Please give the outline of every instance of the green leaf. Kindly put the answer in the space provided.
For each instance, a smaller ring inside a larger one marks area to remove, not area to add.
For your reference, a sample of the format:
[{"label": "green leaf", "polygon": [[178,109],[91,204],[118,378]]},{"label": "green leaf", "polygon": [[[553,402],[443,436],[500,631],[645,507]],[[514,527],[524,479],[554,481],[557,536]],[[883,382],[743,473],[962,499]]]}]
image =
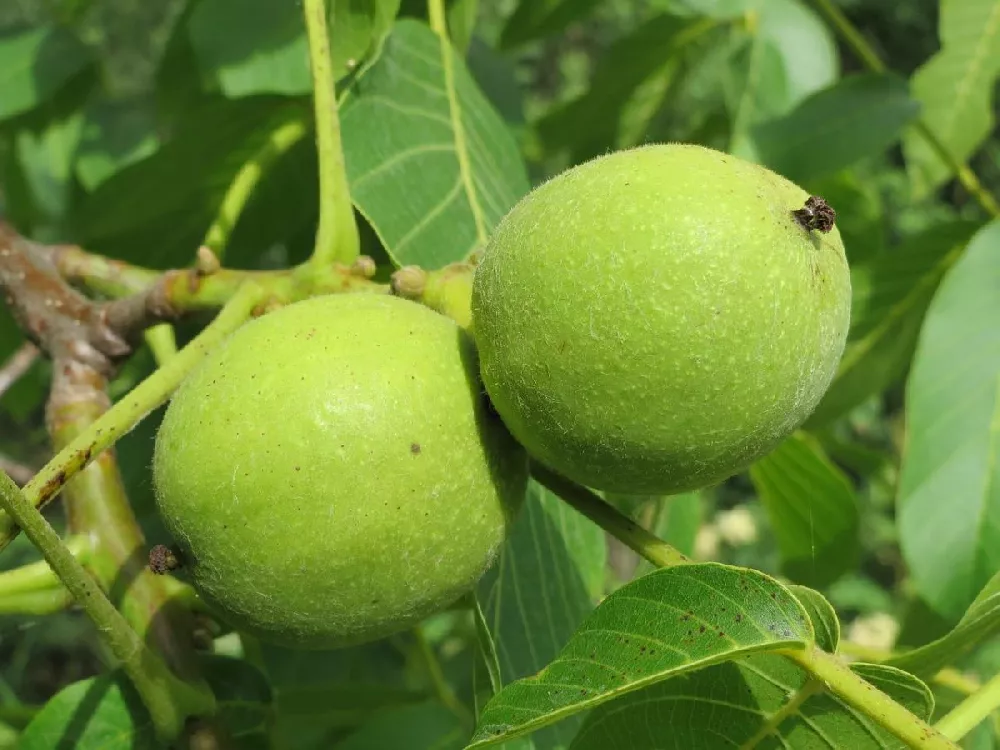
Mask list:
[{"label": "green leaf", "polygon": [[293,748],[325,748],[330,746],[329,736],[332,731],[354,730],[384,712],[429,701],[427,692],[407,686],[404,657],[407,634],[403,639],[383,640],[357,647],[319,651],[304,651],[260,643],[262,660],[275,694],[276,704],[275,746]]},{"label": "green leaf", "polygon": [[781,553],[783,572],[793,580],[813,586],[828,585],[857,564],[860,549],[859,536],[859,514],[853,489],[848,479],[826,456],[818,442],[803,433],[796,433],[785,440],[777,449],[750,467],[750,477],[767,512]]},{"label": "green leaf", "polygon": [[65,688],[50,699],[27,727],[21,737],[20,750],[159,750],[161,744],[157,741],[151,719],[131,683],[120,672],[77,682]]},{"label": "green leaf", "polygon": [[84,187],[89,191],[123,168],[152,154],[159,147],[160,139],[156,129],[156,117],[154,105],[148,98],[124,101],[100,100],[91,105],[86,113],[81,142],[76,156],[75,173]]},{"label": "green leaf", "polygon": [[42,26],[0,39],[0,121],[30,110],[47,100],[74,76],[88,66],[91,61],[90,51],[77,36],[65,28],[53,26]]},{"label": "green leaf", "polygon": [[466,56],[466,63],[471,74],[479,87],[506,122],[513,127],[518,127],[524,124],[525,120],[522,91],[517,78],[517,70],[513,62],[500,54],[478,37],[474,36],[470,42]]},{"label": "green leaf", "polygon": [[[156,738],[152,721],[138,694],[122,672],[115,672],[75,683],[64,689],[49,701],[29,725],[22,736],[21,750],[156,750],[163,746]],[[206,678],[218,702],[218,716],[230,733],[236,738],[252,735],[264,726],[270,711],[271,693],[264,676],[246,661],[225,657],[208,655],[201,658]]]},{"label": "green leaf", "polygon": [[527,733],[631,692],[678,675],[753,652],[803,647],[814,640],[809,618],[795,597],[777,582],[756,571],[711,563],[661,569],[623,586],[611,595],[586,619],[557,658],[536,675],[508,685],[485,706],[470,747],[486,747]]},{"label": "green leaf", "polygon": [[[309,55],[301,4],[276,2],[272,0],[204,0],[195,6],[189,22],[190,39],[201,69],[216,80],[224,94],[232,98],[264,93],[300,95],[311,92]],[[347,74],[371,53],[394,19],[399,7],[399,0],[333,0],[331,11],[330,31],[334,74],[338,78]],[[233,31],[234,19],[239,19],[238,34]]]},{"label": "green leaf", "polygon": [[798,600],[809,616],[815,636],[815,641],[820,648],[831,653],[835,653],[839,646],[841,633],[839,619],[832,605],[823,595],[812,589],[797,585],[789,585],[789,589]]},{"label": "green leaf", "polygon": [[435,702],[384,711],[364,725],[344,741],[336,745],[334,750],[385,750],[389,748],[405,748],[409,750],[459,750],[464,746],[467,732],[455,714]]},{"label": "green leaf", "polygon": [[[569,750],[601,750],[615,746],[638,750],[658,750],[665,747],[678,748],[829,748],[833,750],[904,750],[906,746],[862,715],[829,694],[807,672],[790,661],[775,655],[753,655],[665,681],[597,708],[590,715]],[[921,717],[929,720],[934,701],[928,688],[917,679],[888,667],[858,664],[851,667],[859,675]]]},{"label": "green leaf", "polygon": [[969,221],[957,221],[937,226],[906,239],[898,246],[876,256],[872,261],[852,268],[852,319],[847,344],[834,381],[809,421],[809,426],[818,426],[842,415],[871,396],[885,390],[903,375],[910,364],[927,308],[947,270],[956,262],[978,225]]},{"label": "green leaf", "polygon": [[386,39],[379,59],[349,90],[340,116],[350,189],[356,206],[371,224],[395,263],[437,268],[465,257],[470,251],[484,244],[493,226],[529,188],[525,168],[510,132],[475,84],[459,57],[424,24],[403,18]]},{"label": "green leaf", "polygon": [[[992,102],[994,85],[1000,70],[1000,0],[961,0],[961,2],[941,2],[939,25],[942,49],[917,70],[911,81],[912,94],[922,105],[922,119],[960,164],[966,162],[992,130],[994,124]],[[910,133],[904,141],[904,151],[911,180],[917,198],[924,197],[950,177],[953,173],[927,142],[916,133]]]},{"label": "green leaf", "polygon": [[57,222],[62,218],[67,210],[70,196],[72,166],[82,131],[83,117],[79,112],[66,117],[49,122],[44,129],[36,133],[25,129],[17,133],[17,149],[27,182],[31,189],[35,204],[46,214],[50,221]]},{"label": "green leaf", "polygon": [[478,0],[454,0],[448,6],[447,21],[449,36],[453,45],[459,52],[464,53],[468,51],[474,33],[479,7]]},{"label": "green leaf", "polygon": [[886,663],[918,676],[930,678],[944,667],[955,662],[961,657],[975,649],[978,645],[1000,633],[1000,573],[994,575],[973,602],[955,628],[942,637],[926,645],[889,659]]},{"label": "green leaf", "polygon": [[201,658],[204,674],[214,693],[219,706],[218,717],[234,738],[250,736],[268,728],[273,711],[272,704],[273,696],[266,678],[257,668],[245,660],[217,655],[206,655]]},{"label": "green leaf", "polygon": [[598,4],[600,0],[522,0],[501,31],[499,43],[503,50],[559,32],[572,23],[587,17]]},{"label": "green leaf", "polygon": [[788,100],[792,105],[833,84],[839,75],[840,63],[836,42],[831,31],[819,16],[806,4],[798,0],[767,0],[759,3],[758,34],[774,48],[783,62]]},{"label": "green leaf", "polygon": [[917,117],[920,107],[909,95],[904,81],[890,75],[858,74],[843,79],[838,83],[811,96],[785,117],[758,125],[751,130],[755,146],[765,165],[794,181],[802,182],[846,168],[863,158],[879,154],[896,141],[903,128]]},{"label": "green leaf", "polygon": [[733,122],[730,151],[747,158],[755,157],[749,129],[760,122],[784,115],[808,96],[833,84],[839,73],[839,60],[836,45],[828,28],[813,11],[796,0],[770,0],[766,3],[743,1],[752,21],[747,23],[748,44],[734,58],[730,70]]},{"label": "green leaf", "polygon": [[906,406],[908,437],[903,457],[897,506],[901,548],[917,591],[936,611],[950,619],[957,619],[991,577],[1000,571],[1000,324],[1000,262],[1000,221],[993,221],[974,236],[964,254],[944,278],[928,310],[908,382]]},{"label": "green leaf", "polygon": [[672,86],[684,69],[685,56],[691,46],[717,25],[713,20],[680,18],[669,15],[660,15],[647,20],[633,32],[617,40],[601,57],[586,93],[549,113],[537,126],[539,136],[549,149],[568,148],[573,162],[580,162],[613,148],[632,147],[644,141],[650,124],[663,106]]},{"label": "green leaf", "polygon": [[76,215],[80,239],[90,250],[156,267],[186,265],[202,240],[231,181],[244,162],[258,151],[269,138],[271,131],[293,119],[309,117],[308,109],[303,103],[267,96],[233,101],[216,98],[188,114],[178,125],[173,137],[152,155],[125,168],[104,182],[78,206]]},{"label": "green leaf", "polygon": [[[603,589],[605,571],[606,549],[604,532],[538,483],[531,481],[524,507],[496,563],[481,581],[478,590],[486,621],[496,645],[502,685],[539,671],[558,654],[594,606]],[[572,726],[552,728],[534,738],[537,748],[557,747],[572,736]]]}]

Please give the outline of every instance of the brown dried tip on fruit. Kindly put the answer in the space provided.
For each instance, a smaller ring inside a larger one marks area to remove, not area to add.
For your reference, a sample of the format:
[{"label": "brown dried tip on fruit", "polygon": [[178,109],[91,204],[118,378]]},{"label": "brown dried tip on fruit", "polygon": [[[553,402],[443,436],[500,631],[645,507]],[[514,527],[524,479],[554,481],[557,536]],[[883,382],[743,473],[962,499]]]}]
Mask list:
[{"label": "brown dried tip on fruit", "polygon": [[807,230],[817,230],[824,233],[830,232],[834,226],[836,217],[836,212],[824,199],[818,196],[809,196],[803,208],[794,210],[793,214],[798,222]]},{"label": "brown dried tip on fruit", "polygon": [[155,546],[150,550],[149,557],[149,567],[152,572],[159,575],[165,574],[171,571],[178,569],[181,565],[180,561],[176,553],[165,545],[160,544]]}]

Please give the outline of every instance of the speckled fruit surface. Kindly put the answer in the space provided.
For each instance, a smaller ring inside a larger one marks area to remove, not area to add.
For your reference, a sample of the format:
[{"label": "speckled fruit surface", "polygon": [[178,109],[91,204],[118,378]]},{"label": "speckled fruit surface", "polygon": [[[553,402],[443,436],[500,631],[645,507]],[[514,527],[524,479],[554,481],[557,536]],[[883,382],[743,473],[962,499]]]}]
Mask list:
[{"label": "speckled fruit surface", "polygon": [[305,648],[334,647],[368,641],[403,629],[449,605],[471,588],[492,562],[523,499],[527,478],[526,456],[488,406],[479,380],[474,345],[454,322],[417,304],[385,295],[343,294],[294,303],[246,324],[188,377],[171,401],[155,442],[154,479],[160,513],[180,548],[184,565],[200,595],[234,626],[267,641]]},{"label": "speckled fruit surface", "polygon": [[598,489],[626,493],[668,494],[711,484],[736,473],[773,448],[811,413],[831,382],[843,350],[850,317],[850,276],[839,232],[805,229],[793,215],[809,198],[803,189],[764,168],[703,147],[672,144],[647,146],[606,155],[562,173],[523,198],[501,222],[486,249],[474,279],[472,309],[483,379],[495,407],[511,431],[538,460],[573,480]]}]

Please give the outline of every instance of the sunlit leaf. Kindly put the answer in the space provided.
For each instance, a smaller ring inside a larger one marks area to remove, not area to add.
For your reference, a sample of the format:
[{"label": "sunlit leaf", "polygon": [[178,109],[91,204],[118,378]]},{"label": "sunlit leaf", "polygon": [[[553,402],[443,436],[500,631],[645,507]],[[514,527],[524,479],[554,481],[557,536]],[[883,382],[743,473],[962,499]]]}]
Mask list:
[{"label": "sunlit leaf", "polygon": [[[131,682],[119,671],[77,682],[65,688],[47,703],[27,727],[21,738],[20,750],[158,750],[163,747],[156,737],[152,720]],[[246,661],[217,656],[205,656],[202,662],[206,679],[217,699],[219,719],[234,738],[251,735],[262,727],[270,711],[270,691],[263,675]]]},{"label": "sunlit leaf", "polygon": [[928,309],[908,383],[906,408],[908,436],[902,464],[897,508],[901,547],[918,593],[940,614],[957,620],[986,583],[1000,570],[1000,336],[1000,262],[1000,221],[993,221],[974,236],[963,255],[945,277]]},{"label": "sunlit leaf", "polygon": [[616,590],[583,622],[565,648],[538,674],[507,685],[483,710],[470,747],[484,747],[522,735],[660,681],[753,652],[800,648],[814,641],[809,617],[792,594],[773,580],[756,571],[711,563],[660,569]]},{"label": "sunlit leaf", "polygon": [[[923,119],[959,163],[964,163],[990,133],[994,122],[992,99],[995,82],[1000,71],[1000,0],[962,0],[940,3],[939,35],[942,49],[915,72],[911,84],[913,95],[921,103]],[[951,176],[953,170],[944,163],[930,144],[917,133],[912,133],[903,141],[908,169],[917,197],[923,197]]]},{"label": "sunlit leaf", "polygon": [[735,58],[731,70],[731,87],[733,131],[730,141],[732,153],[749,158],[755,157],[749,129],[761,121],[784,115],[808,96],[833,84],[839,73],[839,60],[836,46],[830,31],[814,11],[796,0],[770,0],[764,4],[756,0],[741,0],[749,20],[746,25],[747,45]]},{"label": "sunlit leaf", "polygon": [[65,688],[49,701],[28,726],[21,737],[20,750],[158,750],[162,746],[157,740],[151,719],[131,683],[121,674],[96,677],[77,682]]},{"label": "sunlit leaf", "polygon": [[354,203],[372,225],[395,262],[436,268],[458,260],[485,242],[492,228],[529,187],[524,166],[510,132],[477,87],[459,57],[424,24],[404,18],[386,39],[379,59],[353,86],[342,109],[341,120],[348,175]]},{"label": "sunlit leaf", "polygon": [[[560,652],[583,620],[593,609],[604,582],[606,553],[604,532],[544,488],[532,480],[524,508],[496,563],[480,583],[479,590],[486,623],[495,641],[503,685],[539,671]],[[575,723],[569,722],[565,727],[557,726],[533,736],[534,746],[540,749],[557,747],[571,738]]]},{"label": "sunlit leaf", "polygon": [[75,34],[62,27],[44,26],[0,38],[0,120],[31,110],[52,96],[75,75],[83,70],[91,62],[91,53]]},{"label": "sunlit leaf", "polygon": [[[904,750],[907,746],[854,709],[824,691],[822,684],[789,660],[775,655],[753,655],[668,680],[596,708],[589,717],[569,750],[602,750],[609,747],[626,747],[630,750],[659,750],[664,747],[713,749],[736,748],[826,748],[830,750]],[[875,665],[854,665],[853,671],[924,719],[929,719],[934,706],[930,690],[915,678],[897,670]]]},{"label": "sunlit leaf", "polygon": [[909,96],[905,82],[890,75],[858,74],[844,78],[836,84],[809,97],[785,117],[755,126],[752,134],[756,148],[764,164],[790,179],[801,182],[846,168],[863,158],[877,155],[898,139],[903,128],[918,116],[919,105]]},{"label": "sunlit leaf", "polygon": [[858,508],[853,489],[848,479],[825,455],[820,445],[806,434],[798,433],[789,437],[778,448],[750,467],[750,476],[769,517],[781,554],[783,571],[793,580],[815,586],[825,586],[856,565],[860,551]]},{"label": "sunlit leaf", "polygon": [[840,623],[836,613],[829,601],[821,594],[814,590],[803,586],[795,585],[789,585],[789,589],[798,600],[809,616],[813,629],[816,643],[822,650],[832,653],[836,652],[840,642]]},{"label": "sunlit leaf", "polygon": [[911,361],[919,332],[928,306],[944,274],[956,261],[978,225],[973,222],[958,221],[940,225],[906,239],[898,246],[880,254],[870,262],[852,267],[852,319],[847,344],[834,381],[810,419],[810,425],[820,425],[847,412],[870,396],[884,390],[904,374]]}]

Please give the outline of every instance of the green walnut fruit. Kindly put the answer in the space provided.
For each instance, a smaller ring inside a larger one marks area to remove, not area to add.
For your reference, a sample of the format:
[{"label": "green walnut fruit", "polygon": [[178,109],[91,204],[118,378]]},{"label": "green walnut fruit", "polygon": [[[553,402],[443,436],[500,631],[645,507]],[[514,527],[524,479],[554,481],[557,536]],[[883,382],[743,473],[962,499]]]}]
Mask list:
[{"label": "green walnut fruit", "polygon": [[538,461],[568,478],[597,489],[621,493],[670,494],[712,484],[739,471],[770,450],[808,417],[830,384],[842,354],[850,316],[851,284],[842,241],[830,208],[778,174],[737,158],[696,145],[652,145],[609,154],[564,172],[523,198],[501,222],[485,251],[474,280],[472,309],[483,380],[494,406],[513,434]]},{"label": "green walnut fruit", "polygon": [[264,640],[301,648],[326,648],[362,643],[396,632],[454,603],[477,582],[495,557],[525,494],[528,458],[489,407],[480,381],[473,342],[454,322],[414,302],[384,295],[346,294],[311,299],[284,307],[246,324],[187,378],[169,405],[155,443],[154,480],[159,510],[198,592],[227,622]]}]

